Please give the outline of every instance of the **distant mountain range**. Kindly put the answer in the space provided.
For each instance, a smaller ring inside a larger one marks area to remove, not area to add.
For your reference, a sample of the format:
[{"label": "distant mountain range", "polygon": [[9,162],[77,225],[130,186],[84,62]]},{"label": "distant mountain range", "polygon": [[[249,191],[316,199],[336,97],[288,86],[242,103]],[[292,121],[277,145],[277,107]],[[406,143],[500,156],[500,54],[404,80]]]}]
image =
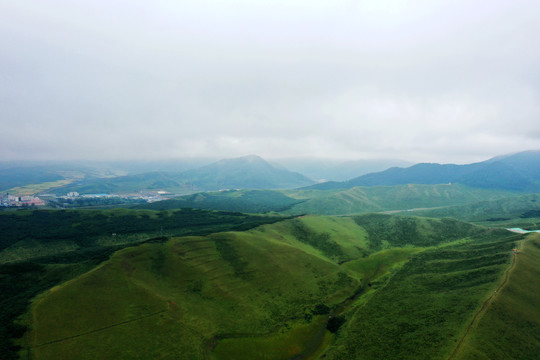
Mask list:
[{"label": "distant mountain range", "polygon": [[[523,192],[540,192],[540,151],[536,150],[495,157],[486,161],[466,165],[422,163],[407,167],[392,167],[382,171],[365,174],[346,181],[330,181],[318,184],[303,173],[292,171],[288,169],[302,169],[319,181],[322,176],[335,179],[342,178],[348,174],[361,174],[370,167],[401,162],[389,160],[378,165],[370,161],[338,162],[309,159],[302,166],[302,159],[284,159],[270,163],[255,155],[217,161],[210,163],[210,159],[199,159],[149,162],[87,163],[83,162],[59,164],[50,163],[30,164],[0,163],[0,191],[9,191],[17,187],[29,185],[30,191],[52,192],[59,194],[75,191],[81,194],[102,193],[129,193],[147,190],[152,191],[163,190],[178,194],[182,194],[229,189],[284,189],[301,188],[313,190],[325,190],[348,189],[355,187],[386,186],[413,184],[430,185],[456,183],[475,188]],[[45,183],[42,187],[34,185]],[[332,171],[336,172],[335,176],[331,175]]]},{"label": "distant mountain range", "polygon": [[413,165],[413,163],[396,159],[378,159],[374,160],[366,159],[344,161],[328,159],[306,158],[281,158],[270,162],[273,164],[278,164],[285,167],[289,170],[297,172],[317,181],[343,181],[366,174],[385,170],[391,167],[404,167]]},{"label": "distant mountain range", "polygon": [[314,184],[312,180],[300,174],[281,168],[276,167],[271,165],[259,156],[252,155],[238,158],[221,160],[205,166],[181,172],[160,171],[102,179],[81,180],[54,190],[57,194],[75,191],[82,194],[95,193],[120,193],[135,192],[143,190],[164,190],[177,193],[190,193],[202,191],[210,191],[228,189],[272,189],[295,188]]},{"label": "distant mountain range", "polygon": [[405,168],[393,167],[381,172],[371,173],[342,182],[329,182],[313,185],[307,188],[320,190],[339,189],[346,189],[358,186],[376,186],[385,185],[390,186],[408,184],[440,184],[457,183],[472,187],[488,189],[498,189],[523,192],[533,192],[540,191],[540,151],[536,150],[501,156],[482,162],[464,165],[425,163],[421,163]]}]

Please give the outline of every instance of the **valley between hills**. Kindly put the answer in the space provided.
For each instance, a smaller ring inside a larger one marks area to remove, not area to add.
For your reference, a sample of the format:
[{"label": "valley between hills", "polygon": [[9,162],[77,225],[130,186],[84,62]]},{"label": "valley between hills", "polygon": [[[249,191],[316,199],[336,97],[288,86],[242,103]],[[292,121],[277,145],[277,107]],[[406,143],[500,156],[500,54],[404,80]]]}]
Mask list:
[{"label": "valley between hills", "polygon": [[[146,204],[64,209],[6,209],[0,212],[0,276],[1,304],[0,351],[5,359],[449,359],[536,359],[540,349],[540,294],[537,280],[540,275],[540,233],[518,234],[507,228],[540,229],[540,213],[537,175],[540,171],[538,152],[528,152],[461,168],[429,166],[414,167],[368,175],[365,179],[292,188],[243,188],[195,193]],[[252,164],[261,169],[260,159],[251,157],[233,164]],[[507,173],[495,178],[493,174],[511,166],[515,181]]]}]

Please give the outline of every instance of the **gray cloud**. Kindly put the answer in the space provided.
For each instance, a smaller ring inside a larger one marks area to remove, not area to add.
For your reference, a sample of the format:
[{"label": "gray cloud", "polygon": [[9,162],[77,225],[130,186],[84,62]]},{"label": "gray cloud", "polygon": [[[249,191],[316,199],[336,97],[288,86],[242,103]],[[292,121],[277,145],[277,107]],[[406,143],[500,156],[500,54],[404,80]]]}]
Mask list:
[{"label": "gray cloud", "polygon": [[1,5],[0,28],[0,159],[54,159],[77,158],[106,159],[199,156],[225,157],[256,153],[266,157],[313,156],[344,158],[401,158],[413,161],[469,162],[508,152],[540,148],[540,72],[539,23],[536,18],[540,8],[534,1],[272,1],[115,1],[44,1],[24,0]]}]

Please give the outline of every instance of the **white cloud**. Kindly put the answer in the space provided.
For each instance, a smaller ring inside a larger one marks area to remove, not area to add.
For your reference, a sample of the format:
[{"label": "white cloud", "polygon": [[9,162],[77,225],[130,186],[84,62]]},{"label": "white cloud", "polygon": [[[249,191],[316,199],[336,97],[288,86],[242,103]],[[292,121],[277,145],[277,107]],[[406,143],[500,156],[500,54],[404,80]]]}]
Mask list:
[{"label": "white cloud", "polygon": [[[0,152],[2,159],[82,157],[87,158],[148,158],[194,156],[224,157],[255,153],[268,157],[311,156],[358,158],[399,157],[414,161],[462,162],[512,151],[540,148],[539,96],[540,26],[535,16],[540,8],[534,1],[313,1],[120,1],[115,3],[96,1],[39,1],[25,0],[3,5],[0,14]],[[8,140],[21,133],[17,141]]]}]

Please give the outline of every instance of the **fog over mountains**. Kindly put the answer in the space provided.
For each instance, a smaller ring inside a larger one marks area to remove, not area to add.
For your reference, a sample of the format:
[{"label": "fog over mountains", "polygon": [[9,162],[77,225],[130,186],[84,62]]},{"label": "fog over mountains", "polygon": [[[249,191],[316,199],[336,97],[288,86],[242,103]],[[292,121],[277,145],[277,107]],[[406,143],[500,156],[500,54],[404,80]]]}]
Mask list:
[{"label": "fog over mountains", "polygon": [[[208,159],[168,161],[140,163],[74,163],[52,164],[42,163],[23,166],[10,166],[5,163],[0,166],[0,192],[20,186],[48,181],[52,182],[65,180],[70,183],[60,183],[52,191],[59,195],[74,191],[82,194],[103,193],[126,193],[162,190],[180,194],[229,189],[289,189],[305,187],[316,190],[345,189],[362,186],[417,184],[443,184],[458,183],[469,187],[527,192],[540,191],[540,150],[534,150],[500,156],[481,162],[464,165],[427,163],[416,164],[408,167],[390,167],[383,171],[365,173],[370,168],[383,167],[387,164],[399,164],[400,160],[389,160],[378,163],[365,160],[350,162],[337,162],[313,159],[287,159],[269,162],[256,155],[252,155],[212,162]],[[349,180],[320,182],[323,178],[332,178],[332,172],[337,173],[333,178],[338,179],[350,174]],[[306,170],[303,174],[297,169]]]},{"label": "fog over mountains", "polygon": [[93,193],[134,192],[144,190],[164,190],[179,193],[191,193],[199,191],[206,191],[241,188],[248,189],[270,189],[293,188],[310,185],[315,182],[301,174],[273,166],[255,154],[238,158],[220,160],[211,164],[185,171],[156,171],[103,179],[94,179],[78,181],[55,190],[56,194],[74,191],[81,193]]}]

